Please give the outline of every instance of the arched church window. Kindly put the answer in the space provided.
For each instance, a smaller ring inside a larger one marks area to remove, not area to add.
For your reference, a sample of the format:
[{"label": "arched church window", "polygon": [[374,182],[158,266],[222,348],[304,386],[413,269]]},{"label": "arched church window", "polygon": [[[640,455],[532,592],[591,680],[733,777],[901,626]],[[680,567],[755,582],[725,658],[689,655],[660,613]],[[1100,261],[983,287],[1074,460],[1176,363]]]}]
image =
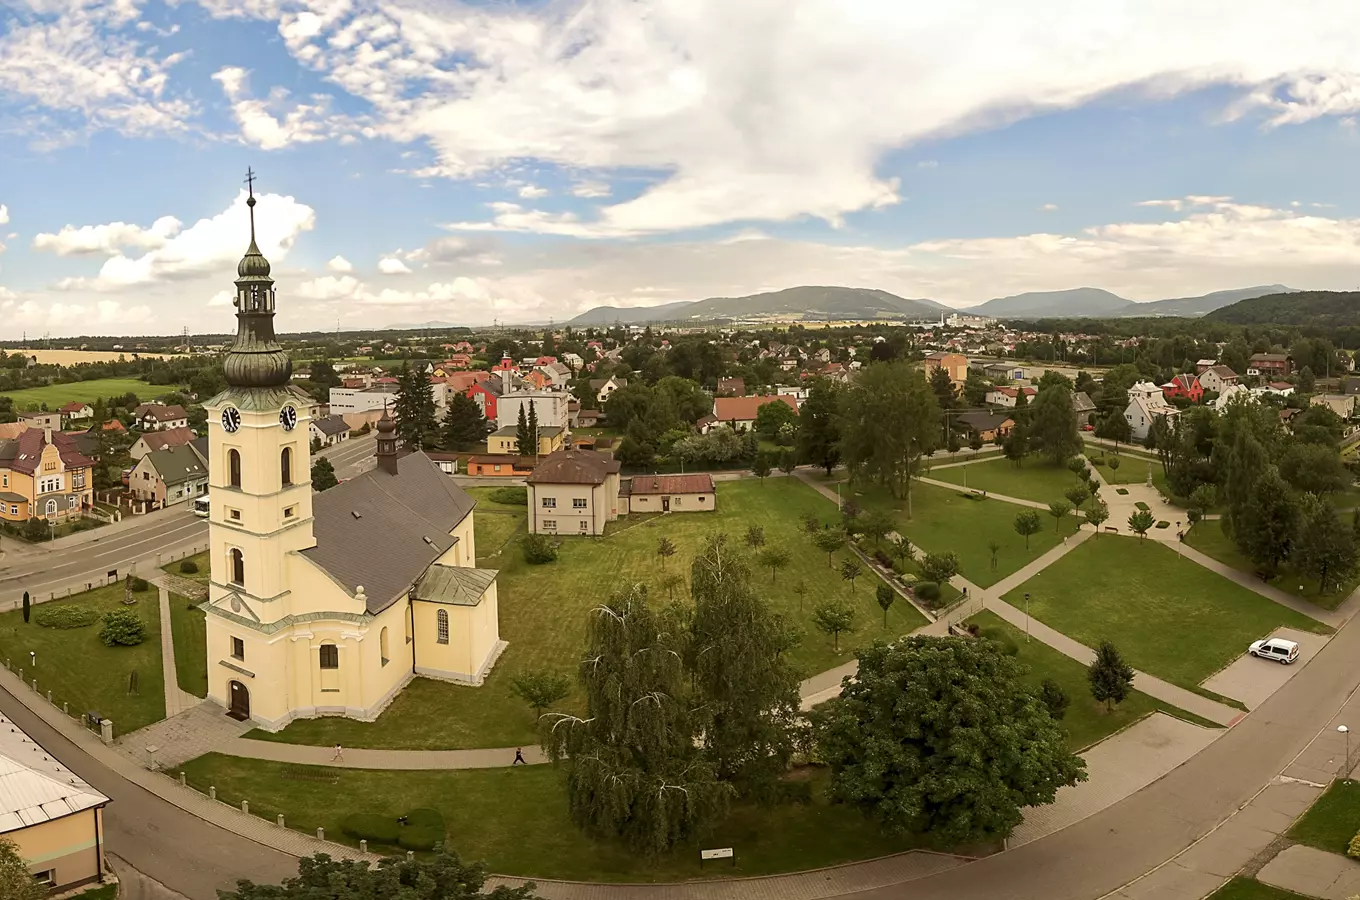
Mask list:
[{"label": "arched church window", "polygon": [[231,576],[231,583],[237,586],[244,586],[244,563],[243,552],[237,548],[232,548],[229,552],[229,556]]},{"label": "arched church window", "polygon": [[281,482],[283,486],[290,486],[292,483],[292,447],[284,447],[281,452],[280,464],[281,476]]},{"label": "arched church window", "polygon": [[229,485],[232,487],[241,488],[241,459],[240,452],[235,449],[228,450]]},{"label": "arched church window", "polygon": [[389,632],[387,627],[383,627],[380,632],[380,659],[383,666],[387,665],[390,659],[389,648]]},{"label": "arched church window", "polygon": [[442,644],[449,644],[449,625],[448,614],[446,610],[440,609],[436,613],[437,621],[437,643]]}]

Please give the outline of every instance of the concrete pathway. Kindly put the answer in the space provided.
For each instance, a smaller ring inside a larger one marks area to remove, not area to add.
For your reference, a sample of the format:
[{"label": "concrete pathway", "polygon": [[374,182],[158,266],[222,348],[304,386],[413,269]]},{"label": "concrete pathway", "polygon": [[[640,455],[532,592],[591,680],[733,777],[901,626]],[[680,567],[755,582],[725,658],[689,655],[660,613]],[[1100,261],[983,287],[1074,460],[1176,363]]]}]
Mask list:
[{"label": "concrete pathway", "polygon": [[161,638],[162,664],[164,681],[165,713],[167,718],[174,717],[200,703],[201,699],[179,688],[178,684],[171,616],[171,595],[166,587],[158,585]]},{"label": "concrete pathway", "polygon": [[[990,499],[998,500],[1016,505],[1046,511],[1050,508],[1047,504],[1000,494],[985,490],[985,496]],[[968,491],[976,493],[979,489],[967,488],[962,485],[938,480],[927,477],[916,479],[921,483],[943,488],[958,492]]]},{"label": "concrete pathway", "polygon": [[[195,702],[177,714],[134,732],[117,737],[112,745],[132,762],[145,768],[171,770],[176,766],[210,752],[224,752],[224,748],[253,728],[253,724],[239,722],[227,716],[225,709],[210,701],[192,698]],[[319,751],[324,748],[311,748]]]},{"label": "concrete pathway", "polygon": [[[271,742],[235,737],[212,749],[225,755],[296,764],[328,766],[342,768],[399,770],[453,770],[509,767],[514,763],[516,747],[461,750],[391,750],[342,748],[341,759],[335,759],[334,748]],[[541,764],[549,762],[538,745],[520,747],[527,764]]]},{"label": "concrete pathway", "polygon": [[1360,894],[1360,863],[1339,854],[1330,853],[1308,846],[1297,844],[1284,850],[1257,873],[1257,880],[1289,891],[1324,900],[1347,900]]}]

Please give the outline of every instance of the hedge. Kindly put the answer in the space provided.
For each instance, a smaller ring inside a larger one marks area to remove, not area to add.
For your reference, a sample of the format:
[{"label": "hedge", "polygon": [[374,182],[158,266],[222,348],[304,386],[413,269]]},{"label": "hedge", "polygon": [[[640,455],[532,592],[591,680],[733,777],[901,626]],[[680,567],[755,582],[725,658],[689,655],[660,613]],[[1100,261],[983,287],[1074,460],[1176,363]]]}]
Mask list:
[{"label": "hedge", "polygon": [[99,613],[87,607],[54,604],[40,606],[33,616],[39,626],[61,629],[71,629],[90,626],[99,619]]},{"label": "hedge", "polygon": [[1360,832],[1358,832],[1350,843],[1347,852],[1347,856],[1356,859],[1360,859]]},{"label": "hedge", "polygon": [[941,590],[939,584],[935,582],[925,581],[915,582],[913,589],[915,596],[928,604],[932,604],[938,601],[941,596]]}]

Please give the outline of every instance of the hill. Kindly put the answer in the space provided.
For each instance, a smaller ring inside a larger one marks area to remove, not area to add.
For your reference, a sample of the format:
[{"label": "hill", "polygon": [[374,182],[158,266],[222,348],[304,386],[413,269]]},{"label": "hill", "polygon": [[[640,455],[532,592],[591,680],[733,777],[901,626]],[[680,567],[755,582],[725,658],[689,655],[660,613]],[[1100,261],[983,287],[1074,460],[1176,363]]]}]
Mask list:
[{"label": "hill", "polygon": [[1297,290],[1280,284],[1268,285],[1218,291],[1199,296],[1169,299],[1142,303],[1135,303],[1118,315],[1127,316],[1200,316],[1240,301],[1266,295],[1291,293]]},{"label": "hill", "polygon": [[1060,291],[1032,292],[992,299],[966,311],[972,314],[999,318],[1016,317],[1036,318],[1101,317],[1122,314],[1123,310],[1135,304],[1130,301],[1103,289],[1085,287]]},{"label": "hill", "polygon": [[680,302],[637,308],[595,307],[567,322],[573,326],[619,324],[636,324],[667,321],[714,321],[796,316],[811,320],[886,319],[910,319],[933,318],[949,308],[932,300],[903,298],[877,289],[830,286],[802,286],[776,291],[738,297],[719,297],[690,302]]},{"label": "hill", "polygon": [[1360,325],[1360,292],[1297,291],[1272,294],[1242,300],[1209,313],[1205,319],[1231,324],[1248,325],[1268,324],[1325,327],[1352,326]]}]

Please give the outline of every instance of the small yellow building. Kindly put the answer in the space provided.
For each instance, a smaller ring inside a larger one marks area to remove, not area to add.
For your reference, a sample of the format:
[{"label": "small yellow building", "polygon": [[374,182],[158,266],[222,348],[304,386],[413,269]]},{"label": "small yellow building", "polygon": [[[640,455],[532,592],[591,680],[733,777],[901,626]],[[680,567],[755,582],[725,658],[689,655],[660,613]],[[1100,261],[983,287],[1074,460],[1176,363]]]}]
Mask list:
[{"label": "small yellow building", "polygon": [[695,512],[710,511],[716,509],[716,493],[712,475],[705,473],[696,474],[633,476],[625,491],[628,497],[627,512]]},{"label": "small yellow building", "polygon": [[[517,426],[508,426],[499,429],[488,437],[488,455],[519,455]],[[544,457],[564,448],[565,428],[550,426],[539,426],[538,431],[538,455]],[[531,449],[526,455],[532,456],[533,452]]]},{"label": "small yellow building", "polygon": [[628,511],[620,506],[620,462],[591,450],[561,450],[539,461],[532,474],[525,479],[528,491],[529,531],[539,534],[603,535],[607,524]]},{"label": "small yellow building", "polygon": [[6,718],[0,715],[0,837],[13,841],[34,878],[54,892],[63,892],[103,880],[104,866],[102,809],[110,801],[69,770]]},{"label": "small yellow building", "polygon": [[295,719],[333,714],[372,721],[416,674],[474,685],[480,684],[506,644],[499,637],[495,570],[476,569],[472,499],[422,453],[401,453],[390,415],[378,421],[376,468],[317,495],[311,490],[307,396],[290,384],[291,362],[273,338],[274,292],[268,265],[254,242],[252,196],[252,241],[237,270],[238,335],[223,359],[228,388],[205,403],[208,414],[211,576],[206,613],[209,696],[236,718],[276,731]]}]

